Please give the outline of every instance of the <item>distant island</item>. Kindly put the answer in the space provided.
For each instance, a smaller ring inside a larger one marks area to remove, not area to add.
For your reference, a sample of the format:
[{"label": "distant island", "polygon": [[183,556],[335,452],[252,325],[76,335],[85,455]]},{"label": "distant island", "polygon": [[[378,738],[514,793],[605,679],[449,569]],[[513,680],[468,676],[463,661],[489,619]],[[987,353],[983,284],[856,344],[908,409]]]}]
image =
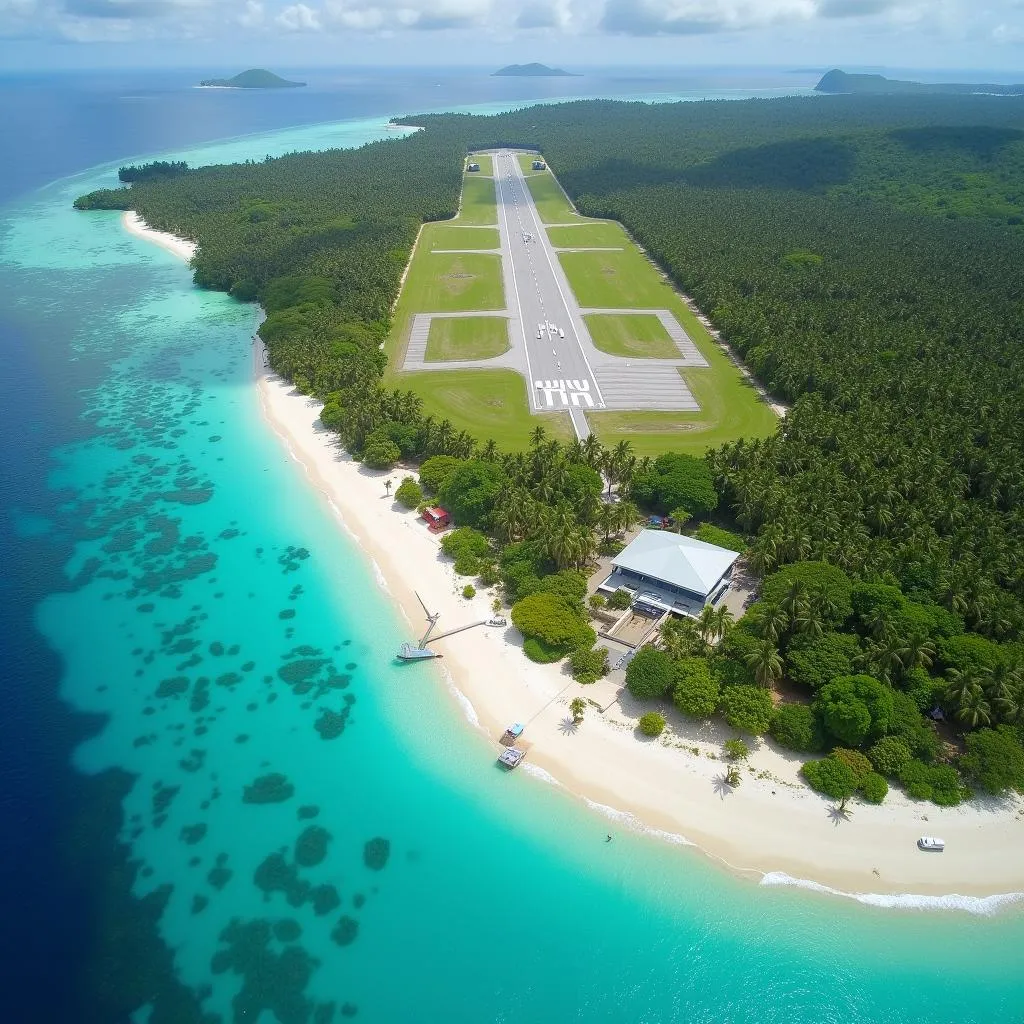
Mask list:
[{"label": "distant island", "polygon": [[306,83],[287,80],[265,69],[251,69],[227,79],[210,79],[204,80],[199,83],[201,87],[247,89],[279,89],[304,87]]},{"label": "distant island", "polygon": [[851,74],[835,69],[825,74],[815,87],[815,91],[831,94],[879,95],[892,94],[953,94],[1024,95],[1024,84],[1005,85],[997,84],[952,83],[936,84],[890,79],[878,74]]},{"label": "distant island", "polygon": [[509,65],[493,73],[492,77],[577,77],[579,76],[559,68],[552,68],[539,63],[530,63],[522,65]]}]

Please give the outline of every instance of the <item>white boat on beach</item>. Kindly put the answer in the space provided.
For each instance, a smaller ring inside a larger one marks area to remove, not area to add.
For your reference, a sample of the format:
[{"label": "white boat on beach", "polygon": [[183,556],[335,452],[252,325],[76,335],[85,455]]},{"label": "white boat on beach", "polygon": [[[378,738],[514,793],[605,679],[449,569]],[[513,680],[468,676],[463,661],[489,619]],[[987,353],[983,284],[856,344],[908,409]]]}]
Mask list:
[{"label": "white boat on beach", "polygon": [[926,836],[922,836],[917,841],[918,848],[927,852],[942,852],[945,847],[945,841],[941,838]]}]

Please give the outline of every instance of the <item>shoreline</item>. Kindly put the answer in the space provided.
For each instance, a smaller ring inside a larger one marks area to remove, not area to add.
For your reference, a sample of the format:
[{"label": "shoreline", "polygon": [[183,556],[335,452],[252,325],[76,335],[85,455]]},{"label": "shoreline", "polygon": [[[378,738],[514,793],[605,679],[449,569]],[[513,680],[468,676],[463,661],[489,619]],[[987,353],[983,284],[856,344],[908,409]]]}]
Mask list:
[{"label": "shoreline", "polygon": [[[721,743],[734,734],[719,721],[694,722],[670,710],[666,733],[657,741],[638,739],[634,725],[644,710],[626,693],[602,713],[590,706],[579,729],[566,729],[569,701],[578,695],[608,706],[614,691],[607,682],[581,687],[559,665],[537,666],[523,657],[514,628],[481,627],[437,643],[445,659],[437,663],[454,706],[495,744],[511,721],[526,721],[527,773],[560,787],[621,826],[678,844],[694,846],[731,873],[771,886],[785,884],[849,897],[874,906],[959,909],[985,914],[1024,899],[1024,859],[1019,856],[1024,830],[1022,801],[980,800],[950,810],[913,802],[895,790],[881,806],[854,804],[852,820],[838,823],[828,814],[833,805],[797,781],[800,758],[763,741],[751,741],[750,767],[736,790],[721,787]],[[335,435],[319,424],[320,404],[263,367],[263,345],[256,341],[253,364],[262,416],[360,549],[380,583],[411,624],[423,617],[414,591],[419,591],[449,626],[489,616],[493,591],[482,591],[469,602],[460,595],[464,582],[440,551],[440,542],[417,516],[384,495],[384,482],[415,474],[399,468],[386,473],[364,469],[343,451]],[[126,229],[190,260],[195,246],[125,218]],[[920,834],[940,834],[948,841],[945,854],[922,854],[915,845]]]},{"label": "shoreline", "polygon": [[121,217],[121,224],[125,231],[134,236],[153,243],[177,256],[186,262],[190,263],[198,247],[196,243],[165,232],[159,231],[148,226],[144,220],[134,211],[125,211]]}]

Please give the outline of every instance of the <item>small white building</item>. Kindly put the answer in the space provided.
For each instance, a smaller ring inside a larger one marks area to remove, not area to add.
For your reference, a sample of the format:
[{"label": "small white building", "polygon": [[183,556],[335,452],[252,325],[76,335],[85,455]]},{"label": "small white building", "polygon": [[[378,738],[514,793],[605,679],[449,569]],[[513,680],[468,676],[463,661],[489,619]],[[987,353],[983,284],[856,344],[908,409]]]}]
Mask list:
[{"label": "small white building", "polygon": [[542,171],[546,169],[546,164],[543,160],[539,159],[535,159],[532,164],[532,169],[536,171]]},{"label": "small white building", "polygon": [[472,161],[468,163],[467,170],[470,172],[480,172],[480,164],[477,162],[472,162]]},{"label": "small white building", "polygon": [[730,583],[733,565],[739,556],[736,552],[686,536],[660,530],[644,530],[612,560],[613,571],[597,589],[608,594],[624,588],[633,595],[635,605],[657,611],[698,617],[706,604],[714,604],[724,595]]}]

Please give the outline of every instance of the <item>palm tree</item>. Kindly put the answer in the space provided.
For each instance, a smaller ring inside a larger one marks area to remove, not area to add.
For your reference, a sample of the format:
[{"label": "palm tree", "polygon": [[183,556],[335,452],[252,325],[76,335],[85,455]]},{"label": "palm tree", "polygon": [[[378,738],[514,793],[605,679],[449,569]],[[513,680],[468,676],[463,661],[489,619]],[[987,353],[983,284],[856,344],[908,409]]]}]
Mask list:
[{"label": "palm tree", "polygon": [[709,645],[715,636],[717,617],[716,612],[712,605],[705,605],[702,610],[697,622],[699,631],[702,639],[705,645]]},{"label": "palm tree", "polygon": [[991,707],[980,688],[976,691],[971,691],[956,712],[957,719],[971,729],[991,724]]},{"label": "palm tree", "polygon": [[732,627],[734,619],[733,613],[724,603],[716,610],[715,623],[715,632],[716,638],[720,641],[726,636]]},{"label": "palm tree", "polygon": [[392,480],[390,478],[386,480],[384,485],[385,487],[386,496],[390,496],[391,491],[393,484]]},{"label": "palm tree", "polygon": [[785,632],[789,624],[789,617],[780,605],[772,603],[764,603],[758,609],[756,620],[758,628],[763,639],[776,643]]},{"label": "palm tree", "polygon": [[570,710],[574,723],[579,724],[583,719],[586,708],[586,703],[581,697],[575,697],[570,704]]},{"label": "palm tree", "polygon": [[602,503],[598,510],[598,526],[604,533],[605,544],[609,542],[611,533],[616,531],[618,526],[618,506]]},{"label": "palm tree", "polygon": [[643,517],[638,507],[632,501],[621,501],[612,507],[615,509],[617,527],[619,532],[627,532],[633,528]]},{"label": "palm tree", "polygon": [[810,597],[807,586],[803,581],[798,579],[791,583],[781,603],[782,610],[792,619],[796,619],[807,612],[810,602]]},{"label": "palm tree", "polygon": [[922,668],[926,669],[931,666],[935,651],[934,646],[925,634],[915,633],[908,638],[899,650],[899,657],[905,671],[910,671],[916,668]]},{"label": "palm tree", "polygon": [[530,439],[530,444],[531,448],[537,448],[542,445],[547,435],[546,428],[543,426],[538,424],[531,432]]},{"label": "palm tree", "polygon": [[690,512],[684,508],[680,507],[672,510],[669,517],[673,520],[674,528],[677,533],[681,534],[686,523],[690,518]]},{"label": "palm tree", "polygon": [[762,687],[769,688],[781,677],[783,669],[782,659],[772,640],[762,640],[746,657],[746,664],[753,670],[756,681]]}]

